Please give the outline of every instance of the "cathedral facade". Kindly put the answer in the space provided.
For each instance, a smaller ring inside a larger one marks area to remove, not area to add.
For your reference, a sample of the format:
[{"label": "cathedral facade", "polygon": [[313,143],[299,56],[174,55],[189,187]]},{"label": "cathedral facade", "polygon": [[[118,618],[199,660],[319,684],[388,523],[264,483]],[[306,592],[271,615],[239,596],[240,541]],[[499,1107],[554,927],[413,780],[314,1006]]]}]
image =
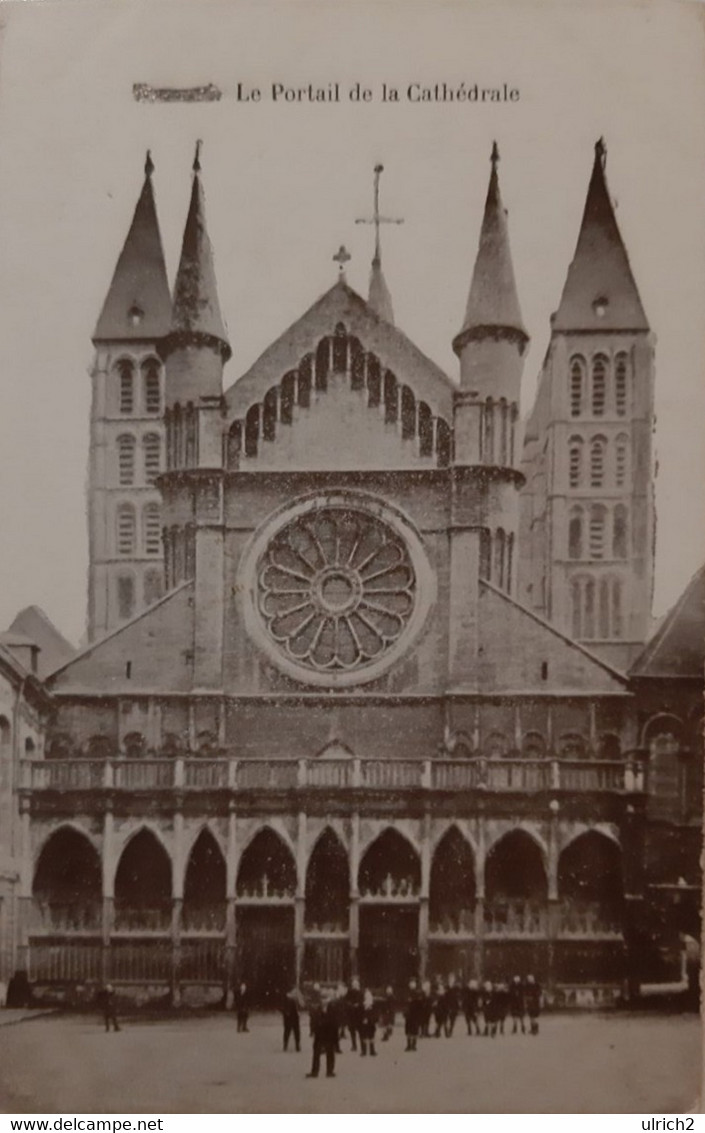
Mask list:
[{"label": "cathedral facade", "polygon": [[629,669],[648,637],[653,567],[653,343],[605,185],[605,148],[598,142],[581,229],[524,440],[518,414],[527,335],[516,289],[495,148],[465,317],[453,343],[460,370],[452,380],[396,327],[377,243],[367,301],[348,286],[342,268],[334,284],[234,382],[224,376],[232,352],[220,307],[198,155],[173,295],[169,292],[148,159],[142,193],[95,332],[89,490],[89,645],[48,678],[55,716],[43,759],[26,760],[20,803],[23,846],[21,958],[37,988],[108,979],[146,995],[218,999],[244,978],[264,1001],[297,981],[339,981],[357,973],[368,986],[398,985],[417,973],[494,979],[533,972],[558,996],[613,995],[649,965],[647,844],[650,742],[668,743],[674,726],[637,696]]}]

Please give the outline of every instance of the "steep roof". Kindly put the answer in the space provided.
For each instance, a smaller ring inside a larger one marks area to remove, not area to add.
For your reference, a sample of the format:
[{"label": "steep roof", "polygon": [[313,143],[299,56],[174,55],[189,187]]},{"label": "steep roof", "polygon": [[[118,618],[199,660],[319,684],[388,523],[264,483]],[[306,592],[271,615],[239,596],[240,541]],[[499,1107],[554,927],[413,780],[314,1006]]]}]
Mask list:
[{"label": "steep roof", "polygon": [[195,334],[216,340],[220,343],[224,357],[229,357],[231,352],[227,334],[219,303],[212,247],[207,229],[203,188],[201,183],[199,154],[197,150],[193,166],[193,177],[191,197],[183,235],[181,254],[174,289],[171,325],[171,334]]},{"label": "steep roof", "polygon": [[630,677],[669,678],[693,677],[702,680],[705,673],[705,564],[695,574],[679,599],[661,622],[653,636],[633,664],[630,671]]},{"label": "steep roof", "polygon": [[648,331],[649,327],[617,223],[605,176],[606,148],[601,138],[595,146],[595,157],[576,249],[569,268],[558,310],[552,318],[552,330],[557,331],[596,330],[621,330]]},{"label": "steep roof", "polygon": [[507,220],[507,212],[502,203],[498,173],[499,152],[494,142],[491,159],[491,172],[477,252],[463,326],[453,342],[453,349],[459,354],[468,340],[473,336],[473,332],[487,328],[501,328],[513,330],[528,340],[521,315],[510,248]]},{"label": "steep roof", "polygon": [[62,664],[66,663],[76,652],[75,647],[63,636],[43,610],[35,604],[25,608],[17,614],[9,629],[10,633],[21,635],[39,647],[38,668],[38,675],[43,678]]},{"label": "steep roof", "polygon": [[357,336],[365,349],[374,352],[385,367],[393,371],[399,379],[409,384],[417,396],[425,400],[435,414],[451,422],[454,382],[397,328],[377,315],[370,305],[343,280],[339,280],[322,296],[264,352],[248,371],[225,392],[228,416],[238,418],[244,416],[250,406],[261,400],[272,384],[278,383],[287,371],[296,368],[303,357],[314,350],[322,337],[333,333],[338,322],[343,323],[349,334]]},{"label": "steep roof", "polygon": [[93,341],[159,339],[168,332],[171,318],[171,301],[152,185],[153,166],[148,152],[145,168],[145,179],[127,236],[116,266],[112,281],[93,335]]}]

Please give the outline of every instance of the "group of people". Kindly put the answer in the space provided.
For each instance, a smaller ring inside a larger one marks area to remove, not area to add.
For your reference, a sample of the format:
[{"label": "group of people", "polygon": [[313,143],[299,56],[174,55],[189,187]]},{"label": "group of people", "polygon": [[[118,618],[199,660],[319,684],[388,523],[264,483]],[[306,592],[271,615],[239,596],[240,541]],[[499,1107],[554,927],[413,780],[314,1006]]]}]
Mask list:
[{"label": "group of people", "polygon": [[340,984],[335,990],[314,985],[305,999],[295,987],[285,996],[281,1006],[283,1025],[283,1050],[287,1051],[292,1040],[297,1052],[301,1049],[301,1012],[308,1009],[313,1047],[313,1059],[308,1077],[317,1078],[324,1058],[328,1077],[334,1077],[336,1055],[342,1053],[340,1043],[348,1032],[351,1051],[358,1051],[362,1057],[377,1055],[376,1044],[379,1033],[382,1042],[387,1042],[393,1033],[398,1009],[403,1010],[407,1051],[416,1051],[419,1038],[452,1036],[459,1016],[464,1016],[468,1034],[492,1037],[505,1033],[505,1023],[511,1015],[513,1033],[538,1034],[542,990],[532,974],[524,979],[516,975],[509,983],[471,980],[462,987],[451,974],[446,983],[411,980],[401,1002],[391,986],[377,999],[354,978],[349,986]]},{"label": "group of people", "polygon": [[467,1033],[492,1037],[505,1033],[505,1023],[510,1014],[512,1019],[512,1034],[523,1033],[538,1034],[541,1005],[541,988],[532,974],[523,979],[517,975],[509,983],[471,980],[463,987],[456,983],[455,977],[451,975],[447,983],[424,981],[420,986],[414,978],[410,981],[404,1016],[408,1051],[416,1051],[419,1037],[450,1037],[453,1033],[457,1018],[462,1012],[467,1028]]}]

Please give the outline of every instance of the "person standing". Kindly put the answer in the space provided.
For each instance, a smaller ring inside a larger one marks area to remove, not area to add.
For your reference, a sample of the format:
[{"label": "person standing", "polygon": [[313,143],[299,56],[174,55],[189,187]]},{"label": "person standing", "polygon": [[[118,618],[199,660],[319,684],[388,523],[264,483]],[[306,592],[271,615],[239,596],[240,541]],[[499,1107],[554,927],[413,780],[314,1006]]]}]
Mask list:
[{"label": "person standing", "polygon": [[509,1002],[513,1023],[512,1034],[517,1034],[520,1026],[521,1034],[525,1034],[524,1013],[524,989],[522,983],[521,977],[515,975],[512,980],[509,990]]},{"label": "person standing", "polygon": [[118,1023],[116,1008],[116,995],[115,990],[112,984],[106,984],[99,994],[98,999],[102,1010],[106,1033],[110,1032],[111,1024],[114,1032],[118,1032],[121,1029]]},{"label": "person standing", "polygon": [[335,1077],[335,1059],[338,1040],[338,1023],[330,994],[326,993],[319,1006],[313,1006],[311,1013],[311,1032],[313,1039],[313,1053],[311,1070],[305,1077],[312,1078],[317,1078],[319,1074],[321,1057],[325,1056],[327,1077]]},{"label": "person standing", "polygon": [[440,1037],[445,1028],[447,1017],[447,993],[443,984],[440,980],[436,985],[434,994],[433,1005],[433,1010],[435,1022],[435,1026],[434,1037]]},{"label": "person standing", "polygon": [[387,1041],[391,1038],[395,1024],[396,1008],[393,987],[387,986],[380,1014],[380,1023],[382,1027],[382,1041]]},{"label": "person standing", "polygon": [[482,997],[482,1002],[484,1022],[483,1036],[487,1037],[495,1037],[496,1029],[495,992],[491,981],[486,981],[483,986]]},{"label": "person standing", "polygon": [[361,1056],[367,1055],[376,1056],[375,1043],[375,1038],[377,1023],[377,1011],[371,990],[365,989],[359,1020],[359,1028]]},{"label": "person standing", "polygon": [[530,1030],[530,1035],[537,1035],[539,1032],[539,1019],[541,1007],[541,988],[531,973],[527,978],[524,993],[526,1012],[529,1018]]},{"label": "person standing", "polygon": [[504,1036],[505,1021],[509,1012],[509,990],[506,982],[501,981],[495,987],[495,1009],[498,1032]]},{"label": "person standing", "polygon": [[410,979],[408,987],[408,993],[404,1011],[405,1031],[407,1042],[405,1052],[417,1051],[417,1042],[422,1025],[425,1009],[423,999],[415,979]]},{"label": "person standing", "polygon": [[446,1037],[451,1037],[453,1033],[458,1014],[459,1014],[461,1002],[461,990],[456,982],[456,976],[451,973],[448,978],[448,982],[446,990],[446,1008],[445,1031]]},{"label": "person standing", "polygon": [[363,999],[360,983],[358,977],[353,979],[345,997],[347,1024],[351,1040],[351,1051],[357,1051],[357,1037],[359,1034],[359,1022]]},{"label": "person standing", "polygon": [[287,1052],[289,1039],[293,1038],[296,1051],[300,1052],[300,1010],[301,1002],[299,990],[295,987],[284,996],[281,1009],[283,1022],[283,1050]]},{"label": "person standing", "polygon": [[430,981],[424,980],[421,986],[420,1027],[420,1037],[428,1038],[431,1018],[434,1008],[434,1003]]},{"label": "person standing", "polygon": [[250,1006],[248,989],[246,983],[241,982],[234,994],[233,1007],[236,1013],[237,1029],[238,1033],[249,1031],[248,1025]]},{"label": "person standing", "polygon": [[468,1036],[473,1035],[473,1025],[475,1028],[475,1034],[480,1035],[480,1026],[478,1017],[480,1000],[480,993],[477,980],[471,978],[463,991],[462,1000],[463,1011],[467,1027]]}]

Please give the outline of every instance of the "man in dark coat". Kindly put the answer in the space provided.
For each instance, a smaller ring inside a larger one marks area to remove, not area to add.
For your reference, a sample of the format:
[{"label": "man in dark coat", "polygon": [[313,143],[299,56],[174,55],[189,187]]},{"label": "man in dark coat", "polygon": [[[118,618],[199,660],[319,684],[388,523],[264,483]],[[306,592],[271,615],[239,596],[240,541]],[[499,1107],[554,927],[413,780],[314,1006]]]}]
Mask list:
[{"label": "man in dark coat", "polygon": [[115,990],[112,984],[106,984],[98,994],[98,1002],[103,1014],[106,1033],[110,1031],[111,1023],[115,1033],[120,1030],[118,1023],[116,1011],[116,995]]},{"label": "man in dark coat", "polygon": [[454,974],[450,974],[448,978],[448,982],[445,995],[446,1003],[445,1036],[450,1038],[453,1034],[454,1028],[461,1004],[461,990],[456,982],[456,978]]},{"label": "man in dark coat", "polygon": [[361,1056],[367,1055],[376,1056],[375,1043],[375,1036],[377,1024],[377,1011],[371,991],[367,988],[364,993],[359,1019],[359,1028]]},{"label": "man in dark coat", "polygon": [[528,975],[524,990],[524,995],[526,1012],[529,1018],[531,1036],[539,1034],[539,1019],[541,1007],[541,989],[539,984],[535,980],[534,975]]},{"label": "man in dark coat", "polygon": [[446,989],[440,980],[436,985],[433,997],[433,1011],[435,1022],[435,1026],[434,1037],[440,1037],[445,1028],[447,1017],[447,1006]]},{"label": "man in dark coat", "polygon": [[501,982],[495,985],[495,1010],[497,1026],[499,1033],[503,1035],[505,1023],[509,1010],[509,990],[506,982]]},{"label": "man in dark coat", "polygon": [[306,1075],[310,1078],[317,1078],[319,1074],[321,1055],[326,1057],[326,1077],[335,1077],[335,1058],[338,1039],[338,1023],[330,994],[324,996],[320,1006],[314,1006],[311,1011],[311,1032],[313,1039],[313,1055],[311,1071]]},{"label": "man in dark coat", "polygon": [[379,1019],[382,1030],[382,1041],[388,1041],[392,1035],[395,1023],[396,1011],[396,1005],[393,988],[388,986],[381,1006]]},{"label": "man in dark coat", "polygon": [[418,1038],[424,1016],[425,1007],[422,996],[415,979],[410,979],[404,1013],[405,1023],[405,1031],[407,1042],[405,1051],[416,1051]]},{"label": "man in dark coat", "polygon": [[250,1007],[250,998],[248,989],[246,983],[242,982],[235,991],[233,1001],[233,1008],[236,1012],[237,1026],[237,1032],[249,1032],[248,1024]]},{"label": "man in dark coat", "polygon": [[490,981],[486,981],[483,986],[482,995],[482,1005],[484,1021],[484,1036],[495,1037],[497,1028],[495,993],[493,985]]},{"label": "man in dark coat", "polygon": [[296,1052],[300,1051],[300,1013],[301,1000],[298,990],[295,986],[283,999],[281,1008],[283,1023],[283,1050],[287,1052],[289,1039],[294,1038]]},{"label": "man in dark coat", "polygon": [[516,974],[512,980],[509,990],[509,1004],[513,1022],[512,1034],[517,1034],[520,1026],[521,1034],[525,1034],[524,1015],[525,1011],[524,1004],[524,990],[521,978]]},{"label": "man in dark coat", "polygon": [[480,993],[477,980],[471,979],[463,990],[462,997],[462,1006],[467,1028],[467,1032],[469,1036],[473,1034],[473,1024],[474,1026],[476,1035],[480,1034],[480,1026],[478,1017],[480,1001]]},{"label": "man in dark coat", "polygon": [[429,1037],[429,1031],[431,1018],[434,1011],[434,999],[430,981],[426,980],[422,982],[421,991],[420,1022],[420,1037]]},{"label": "man in dark coat", "polygon": [[363,996],[361,991],[359,979],[354,977],[345,997],[345,1001],[347,1024],[351,1040],[351,1051],[357,1051],[357,1036],[359,1035],[360,1015],[362,1007]]}]

